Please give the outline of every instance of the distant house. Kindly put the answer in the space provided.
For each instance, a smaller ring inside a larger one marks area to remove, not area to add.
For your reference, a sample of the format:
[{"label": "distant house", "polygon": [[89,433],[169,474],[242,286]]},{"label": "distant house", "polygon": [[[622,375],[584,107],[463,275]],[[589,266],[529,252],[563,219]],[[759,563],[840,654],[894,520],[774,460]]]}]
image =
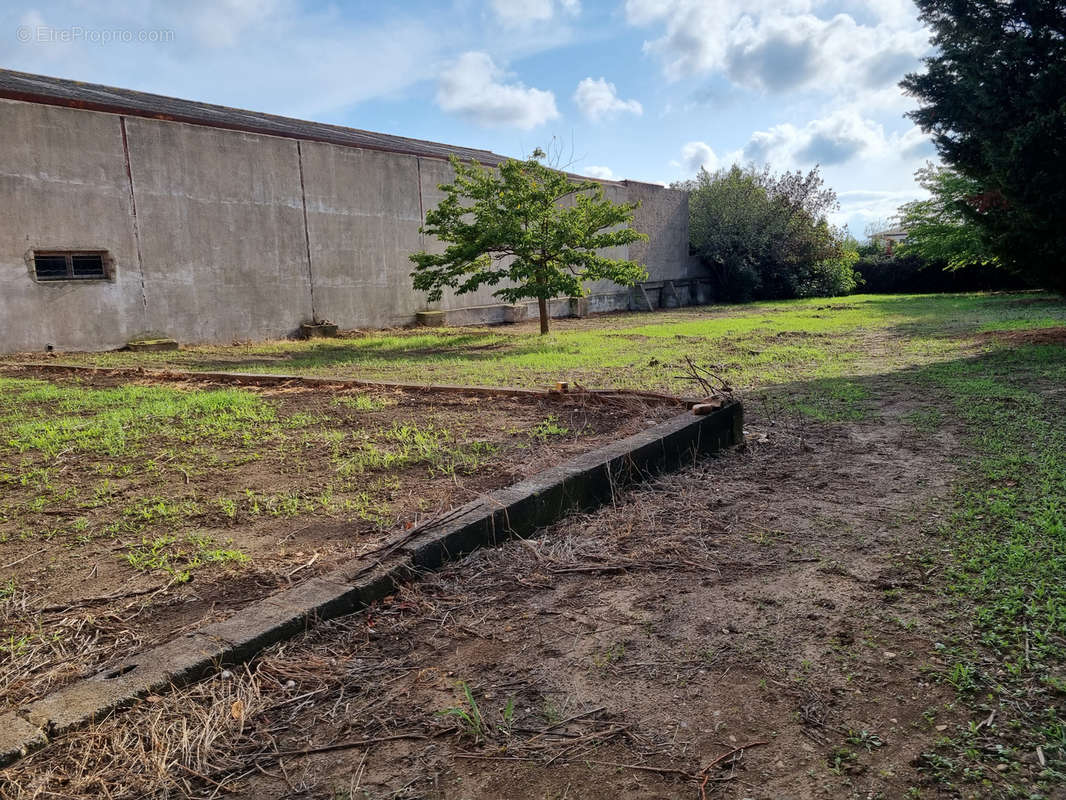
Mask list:
[{"label": "distant house", "polygon": [[906,230],[901,227],[894,227],[870,234],[870,240],[884,242],[886,253],[891,254],[896,246],[902,243],[906,240],[907,236]]}]

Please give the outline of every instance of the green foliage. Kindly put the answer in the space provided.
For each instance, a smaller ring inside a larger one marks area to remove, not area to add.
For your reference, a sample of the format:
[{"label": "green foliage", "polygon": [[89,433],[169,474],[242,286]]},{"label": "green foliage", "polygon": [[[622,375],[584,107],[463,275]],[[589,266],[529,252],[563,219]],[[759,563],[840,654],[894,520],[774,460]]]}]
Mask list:
[{"label": "green foliage", "polygon": [[690,247],[712,274],[717,295],[723,299],[741,301],[757,298],[781,298],[846,294],[854,289],[858,281],[853,266],[858,257],[843,235],[829,226],[826,214],[836,207],[836,194],[826,187],[816,167],[806,174],[795,172],[773,175],[769,170],[735,166],[712,173],[702,170],[696,179],[676,185],[690,192]]},{"label": "green foliage", "polygon": [[899,246],[890,251],[881,243],[875,242],[860,247],[860,258],[854,267],[863,280],[857,291],[875,294],[900,293],[965,292],[1025,289],[1028,284],[1012,272],[998,267],[976,265],[950,270],[945,270],[943,262],[930,262],[912,253],[901,254]]},{"label": "green foliage", "polygon": [[208,564],[245,564],[249,559],[247,555],[236,549],[218,547],[210,537],[202,534],[189,534],[182,542],[174,535],[159,536],[152,539],[142,538],[141,542],[130,546],[125,555],[125,560],[133,569],[144,572],[160,571],[170,576],[172,580],[182,583],[190,579],[192,571]]},{"label": "green foliage", "polygon": [[442,253],[419,252],[412,255],[414,288],[426,292],[430,301],[439,300],[446,288],[461,294],[477,290],[481,285],[501,286],[493,295],[511,303],[530,298],[538,299],[542,334],[548,331],[547,300],[556,297],[579,297],[587,293],[582,282],[608,279],[622,285],[632,285],[646,278],[646,270],[636,262],[604,256],[599,250],[625,245],[648,238],[629,227],[636,204],[616,204],[605,198],[602,186],[594,181],[574,182],[564,174],[541,163],[544,153],[538,150],[526,161],[507,160],[494,171],[475,162],[467,166],[453,156],[454,182],[439,186],[446,197],[427,214],[422,232],[436,237],[447,246]]},{"label": "green foliage", "polygon": [[[476,743],[481,741],[491,730],[483,718],[480,708],[476,701],[470,688],[464,681],[458,685],[463,694],[465,706],[455,706],[436,712],[436,716],[454,719],[458,723],[462,734],[468,736]],[[505,721],[510,724],[510,717]]]},{"label": "green foliage", "polygon": [[914,255],[928,263],[945,265],[950,271],[972,266],[995,266],[1000,262],[989,247],[985,231],[973,218],[973,200],[980,192],[980,184],[946,167],[939,167],[930,163],[916,172],[915,177],[920,186],[930,193],[930,198],[906,203],[900,210],[900,223],[907,232],[907,238],[898,248],[900,256]]},{"label": "green foliage", "polygon": [[826,296],[838,296],[851,294],[862,281],[862,276],[854,269],[860,257],[853,240],[845,239],[841,242],[839,252],[830,257],[814,263],[805,279],[797,284],[797,295],[801,297]]},{"label": "green foliage", "polygon": [[867,729],[855,730],[849,728],[846,735],[845,740],[848,744],[864,748],[867,752],[871,752],[884,746],[885,742],[880,735]]},{"label": "green foliage", "polygon": [[528,430],[529,437],[545,442],[554,437],[561,437],[566,435],[570,432],[568,428],[561,425],[556,415],[551,414]]},{"label": "green foliage", "polygon": [[1056,0],[916,0],[924,24],[933,31],[934,55],[925,60],[925,72],[909,74],[900,85],[922,105],[909,116],[931,135],[943,161],[979,189],[963,212],[983,233],[985,242],[1003,263],[1044,287],[1066,292],[1066,227],[1060,223],[1066,203],[1066,5]]}]

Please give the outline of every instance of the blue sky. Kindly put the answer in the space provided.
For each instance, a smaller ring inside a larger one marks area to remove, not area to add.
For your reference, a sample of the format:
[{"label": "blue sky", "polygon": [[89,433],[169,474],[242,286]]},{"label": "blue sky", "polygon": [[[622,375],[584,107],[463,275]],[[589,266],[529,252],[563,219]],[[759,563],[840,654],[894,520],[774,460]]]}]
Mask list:
[{"label": "blue sky", "polygon": [[935,154],[929,142],[903,115],[914,105],[895,85],[906,72],[918,68],[930,45],[911,0],[743,0],[464,0],[327,3],[298,0],[195,0],[183,3],[86,2],[82,0],[49,0],[0,10],[0,63],[5,67],[487,149],[516,157],[551,145],[573,171],[596,176],[668,182],[693,176],[702,164],[711,169],[735,162],[768,163],[774,170],[820,168],[843,206],[833,220],[860,236],[868,222],[886,219],[900,203],[921,195],[912,172]]}]

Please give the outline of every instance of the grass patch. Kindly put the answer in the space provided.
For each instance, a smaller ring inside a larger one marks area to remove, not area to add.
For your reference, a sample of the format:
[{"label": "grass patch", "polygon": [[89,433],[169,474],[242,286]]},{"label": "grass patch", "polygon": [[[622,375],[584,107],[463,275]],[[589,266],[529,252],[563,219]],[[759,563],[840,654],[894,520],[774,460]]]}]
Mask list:
[{"label": "grass patch", "polygon": [[134,569],[141,572],[162,572],[178,583],[190,580],[193,571],[208,564],[227,565],[238,565],[246,563],[249,559],[244,553],[229,547],[220,547],[211,537],[201,534],[189,534],[180,540],[172,534],[151,539],[145,538],[138,544],[128,548],[123,558]]},{"label": "grass patch", "polygon": [[[976,458],[969,464],[963,484],[958,488],[956,510],[939,532],[953,555],[946,567],[946,589],[958,602],[959,618],[939,647],[947,665],[940,676],[983,718],[994,709],[997,715],[984,731],[975,723],[943,739],[938,747],[923,755],[922,768],[934,781],[945,785],[989,780],[993,773],[1004,782],[1037,752],[1045,760],[1039,783],[1042,792],[1066,780],[1066,716],[1063,712],[1063,665],[1066,660],[1066,424],[1061,398],[1041,390],[1066,378],[1066,348],[1055,346],[1025,346],[996,352],[982,358],[935,365],[920,371],[917,382],[950,402],[952,414],[965,423]],[[1017,796],[1044,797],[1042,793]]]},{"label": "grass patch", "polygon": [[869,388],[859,383],[841,378],[831,378],[812,381],[804,386],[803,392],[790,395],[785,403],[794,410],[812,419],[824,422],[858,421],[868,417],[871,405]]},{"label": "grass patch", "polygon": [[357,411],[368,412],[381,410],[391,405],[386,399],[369,395],[361,394],[356,395],[342,395],[335,397],[332,401],[332,405],[348,408]]},{"label": "grass patch", "polygon": [[[195,370],[239,370],[345,376],[425,384],[429,382],[492,385],[542,386],[565,380],[588,386],[654,389],[682,393],[695,391],[676,367],[686,355],[702,365],[712,365],[736,387],[752,388],[811,379],[870,374],[889,368],[960,356],[967,345],[967,338],[979,332],[1066,324],[1066,306],[1052,295],[1029,294],[859,295],[842,300],[806,299],[748,305],[689,308],[649,315],[636,313],[608,315],[571,324],[564,321],[547,337],[521,328],[468,328],[379,332],[346,339],[270,342],[238,347],[202,346],[176,352],[117,353],[64,355],[64,361],[111,366],[167,366]],[[889,350],[878,343],[887,337],[894,342]]]},{"label": "grass patch", "polygon": [[528,431],[528,437],[544,442],[556,437],[562,437],[567,435],[571,432],[568,428],[562,425],[556,415],[551,414],[542,421],[531,427]]},{"label": "grass patch", "polygon": [[917,409],[904,415],[902,419],[910,424],[918,433],[930,434],[934,433],[940,429],[944,420],[944,415],[940,409],[933,407],[928,407]]},{"label": "grass patch", "polygon": [[427,466],[430,471],[446,474],[474,472],[495,449],[491,443],[473,440],[468,442],[446,428],[395,423],[374,441],[364,440],[347,449],[341,449],[342,441],[335,456],[336,471],[343,476],[360,475],[367,472],[399,469],[421,465]]},{"label": "grass patch", "polygon": [[252,435],[248,427],[277,421],[275,408],[253,393],[239,390],[185,391],[162,387],[130,385],[112,388],[96,388],[26,379],[2,378],[0,382],[0,432],[4,446],[18,453],[38,452],[51,457],[63,452],[91,453],[112,457],[124,454],[165,429],[180,443],[242,439]]}]

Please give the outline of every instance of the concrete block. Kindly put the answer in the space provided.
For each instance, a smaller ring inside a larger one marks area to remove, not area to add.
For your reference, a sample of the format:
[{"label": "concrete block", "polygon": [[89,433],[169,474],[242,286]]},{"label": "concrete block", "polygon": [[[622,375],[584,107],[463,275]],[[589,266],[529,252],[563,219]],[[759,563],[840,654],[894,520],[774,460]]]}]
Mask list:
[{"label": "concrete block", "polygon": [[416,313],[416,323],[421,326],[432,327],[439,327],[445,325],[445,312],[441,311],[421,311]]},{"label": "concrete block", "polygon": [[128,707],[148,694],[163,691],[172,684],[186,684],[208,673],[224,652],[217,644],[198,633],[179,638],[110,666],[91,678],[74,683],[28,705],[22,710],[26,719],[53,736],[103,720],[114,711]]},{"label": "concrete block", "polygon": [[509,305],[504,307],[504,323],[515,323],[525,321],[529,315],[529,307],[525,304],[518,304],[514,305]]},{"label": "concrete block", "polygon": [[176,340],[168,338],[157,338],[155,339],[136,340],[130,341],[127,345],[127,349],[131,351],[171,351],[179,349],[179,344]]},{"label": "concrete block", "polygon": [[340,615],[359,607],[359,590],[355,587],[339,584],[323,578],[313,578],[292,589],[284,591],[249,606],[226,620],[200,628],[201,635],[226,645],[223,651],[225,663],[235,663],[245,660],[264,648],[278,641],[289,638],[304,630],[318,618],[327,618]]},{"label": "concrete block", "polygon": [[570,312],[570,316],[577,318],[586,318],[589,314],[589,299],[586,297],[569,298]]},{"label": "concrete block", "polygon": [[335,338],[338,334],[338,325],[331,323],[302,323],[300,327],[300,336],[305,339],[318,338]]},{"label": "concrete block", "polygon": [[632,293],[629,288],[618,292],[592,294],[588,297],[590,313],[600,313],[620,311],[626,311],[631,308],[632,298]]},{"label": "concrete block", "polygon": [[47,744],[47,738],[42,730],[37,726],[26,721],[12,713],[0,714],[0,769],[23,757]]}]

